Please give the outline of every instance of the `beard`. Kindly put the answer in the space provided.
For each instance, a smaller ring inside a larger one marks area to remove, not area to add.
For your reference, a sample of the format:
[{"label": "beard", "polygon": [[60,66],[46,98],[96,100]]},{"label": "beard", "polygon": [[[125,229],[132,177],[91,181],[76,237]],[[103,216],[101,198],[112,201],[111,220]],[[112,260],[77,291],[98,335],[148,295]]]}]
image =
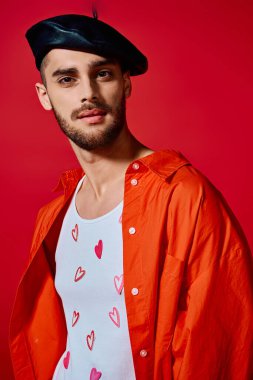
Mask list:
[{"label": "beard", "polygon": [[[68,123],[61,115],[53,105],[52,109],[56,119],[61,129],[66,136],[79,147],[84,150],[91,151],[96,149],[105,147],[109,145],[116,140],[123,128],[126,123],[126,99],[124,95],[121,100],[115,108],[114,115],[114,120],[107,127],[102,130],[93,132],[92,131],[86,132],[82,129],[78,129],[74,126]],[[85,110],[91,110],[95,108],[98,108],[106,111],[112,113],[112,108],[106,104],[98,102],[93,103],[88,105],[85,105],[79,109],[73,111],[71,115],[71,120],[76,120],[79,113]]]}]

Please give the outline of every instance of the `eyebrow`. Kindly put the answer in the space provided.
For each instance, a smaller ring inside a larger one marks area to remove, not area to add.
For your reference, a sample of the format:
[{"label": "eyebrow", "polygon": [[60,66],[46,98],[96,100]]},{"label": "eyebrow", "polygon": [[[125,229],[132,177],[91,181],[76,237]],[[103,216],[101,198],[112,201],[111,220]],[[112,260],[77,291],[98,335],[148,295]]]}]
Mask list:
[{"label": "eyebrow", "polygon": [[[62,75],[74,75],[78,74],[79,70],[75,67],[68,67],[70,68],[66,68],[58,69],[52,73],[52,77],[56,77]],[[107,65],[116,64],[116,60],[112,59],[103,59],[101,60],[93,61],[88,64],[88,65],[90,69],[99,67],[105,65]]]},{"label": "eyebrow", "polygon": [[89,65],[90,68],[94,68],[105,65],[116,64],[117,61],[115,59],[111,59],[107,58],[109,59],[104,59],[90,62]]},{"label": "eyebrow", "polygon": [[78,72],[77,68],[73,67],[69,67],[71,68],[58,69],[52,73],[52,77],[56,77],[62,75],[70,75],[77,74]]}]

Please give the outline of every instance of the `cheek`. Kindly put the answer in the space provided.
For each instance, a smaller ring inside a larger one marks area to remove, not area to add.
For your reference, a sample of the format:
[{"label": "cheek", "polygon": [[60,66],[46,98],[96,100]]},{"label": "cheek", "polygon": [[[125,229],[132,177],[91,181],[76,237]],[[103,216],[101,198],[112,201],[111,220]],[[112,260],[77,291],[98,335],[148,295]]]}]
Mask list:
[{"label": "cheek", "polygon": [[54,95],[50,97],[51,102],[54,108],[63,115],[67,115],[68,114],[74,109],[73,98],[73,97],[69,95],[63,94],[54,93]]},{"label": "cheek", "polygon": [[108,86],[107,88],[103,89],[103,98],[105,99],[106,103],[113,107],[113,108],[119,104],[121,103],[122,98],[124,95],[124,91],[123,87],[120,87],[111,85],[110,87]]}]

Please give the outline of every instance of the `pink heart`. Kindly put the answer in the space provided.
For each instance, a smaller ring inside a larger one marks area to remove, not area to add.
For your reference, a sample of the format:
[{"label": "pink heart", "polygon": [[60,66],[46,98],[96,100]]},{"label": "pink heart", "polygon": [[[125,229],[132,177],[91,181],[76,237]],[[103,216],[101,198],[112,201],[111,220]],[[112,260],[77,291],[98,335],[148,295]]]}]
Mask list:
[{"label": "pink heart", "polygon": [[87,335],[86,339],[87,343],[89,349],[92,350],[95,339],[95,335],[93,330],[92,330],[90,335]]},{"label": "pink heart", "polygon": [[99,240],[97,245],[95,247],[95,251],[96,255],[100,260],[102,256],[103,244],[102,240]]},{"label": "pink heart", "polygon": [[123,289],[124,283],[123,278],[123,274],[119,276],[115,275],[114,278],[114,283],[116,290],[118,293],[120,295]]},{"label": "pink heart", "polygon": [[102,374],[101,372],[96,370],[96,368],[92,368],[90,375],[90,380],[99,380],[101,378]]},{"label": "pink heart", "polygon": [[116,307],[113,307],[113,311],[109,312],[109,316],[113,323],[118,327],[120,327],[120,317],[119,312]]},{"label": "pink heart", "polygon": [[76,271],[74,281],[76,282],[82,279],[86,272],[84,269],[82,269],[81,265]]},{"label": "pink heart", "polygon": [[75,241],[77,241],[78,237],[78,225],[76,224],[74,229],[72,229],[72,236]]},{"label": "pink heart", "polygon": [[70,353],[69,350],[63,360],[63,362],[65,369],[68,369],[70,358]]},{"label": "pink heart", "polygon": [[79,316],[79,312],[74,311],[73,313],[72,320],[72,327],[74,327],[78,320],[80,315]]}]

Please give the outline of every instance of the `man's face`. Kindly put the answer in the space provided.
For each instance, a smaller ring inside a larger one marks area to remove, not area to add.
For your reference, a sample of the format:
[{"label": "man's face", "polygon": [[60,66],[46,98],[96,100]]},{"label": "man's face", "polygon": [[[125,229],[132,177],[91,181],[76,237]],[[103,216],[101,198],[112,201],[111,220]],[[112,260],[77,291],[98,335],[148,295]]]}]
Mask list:
[{"label": "man's face", "polygon": [[126,125],[125,104],[125,99],[130,95],[131,89],[131,84],[128,72],[122,73],[120,65],[116,61],[107,59],[90,53],[60,49],[52,49],[45,58],[43,69],[46,82],[46,87],[38,83],[36,87],[39,98],[44,108],[48,110],[52,109],[62,130],[67,136],[71,140],[79,147],[86,150],[91,150],[103,147],[108,145],[114,141]]}]

